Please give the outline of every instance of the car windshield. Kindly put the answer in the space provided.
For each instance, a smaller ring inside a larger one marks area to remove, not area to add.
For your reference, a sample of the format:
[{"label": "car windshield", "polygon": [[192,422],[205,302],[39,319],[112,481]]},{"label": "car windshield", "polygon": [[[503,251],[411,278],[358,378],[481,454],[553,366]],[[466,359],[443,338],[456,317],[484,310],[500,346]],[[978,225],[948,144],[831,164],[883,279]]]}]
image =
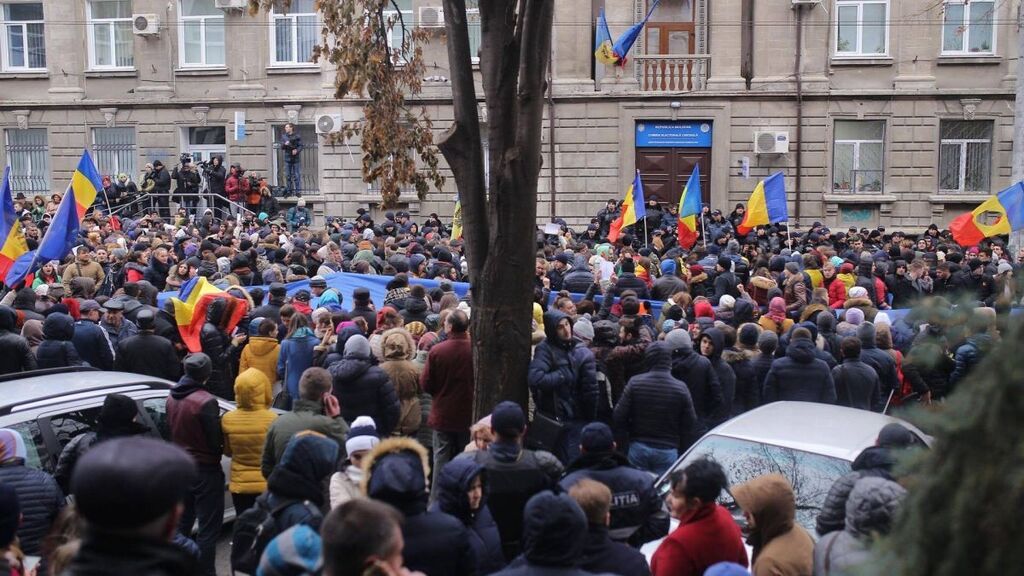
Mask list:
[{"label": "car windshield", "polygon": [[[849,462],[841,459],[759,442],[715,435],[704,438],[687,453],[686,457],[672,469],[683,469],[691,462],[705,456],[711,457],[721,464],[727,473],[730,485],[740,484],[763,475],[777,473],[787,477],[794,489],[796,500],[796,519],[810,534],[814,534],[815,520],[834,481],[851,470]],[[723,492],[720,503],[734,512],[734,517],[743,517],[728,492]],[[663,497],[670,488],[667,474],[657,488]]]}]

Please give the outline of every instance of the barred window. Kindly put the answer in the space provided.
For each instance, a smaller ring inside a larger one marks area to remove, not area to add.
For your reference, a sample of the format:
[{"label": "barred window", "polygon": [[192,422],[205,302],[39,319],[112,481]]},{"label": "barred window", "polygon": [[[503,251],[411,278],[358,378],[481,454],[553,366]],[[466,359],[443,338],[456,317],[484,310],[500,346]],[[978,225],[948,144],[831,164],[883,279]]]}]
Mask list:
[{"label": "barred window", "polygon": [[22,192],[28,195],[40,194],[47,195],[51,192],[47,129],[43,128],[33,128],[29,129],[5,129],[5,148],[7,161],[11,168],[11,187],[14,192]]},{"label": "barred window", "polygon": [[[295,131],[301,138],[303,147],[299,154],[300,164],[300,190],[307,194],[319,192],[318,175],[318,138],[313,125],[303,125],[295,124]],[[281,139],[284,132],[284,124],[272,126],[273,148],[273,173],[272,184],[276,186],[283,186],[287,183],[286,174],[286,169],[281,150]]]},{"label": "barred window", "polygon": [[114,128],[92,128],[92,147],[94,159],[101,174],[114,177],[120,173],[128,174],[130,178],[134,179],[136,172],[136,149],[135,130],[131,127],[118,127]]},{"label": "barred window", "polygon": [[989,193],[992,158],[992,123],[987,121],[942,121],[940,127],[939,184],[940,191],[948,193]]}]

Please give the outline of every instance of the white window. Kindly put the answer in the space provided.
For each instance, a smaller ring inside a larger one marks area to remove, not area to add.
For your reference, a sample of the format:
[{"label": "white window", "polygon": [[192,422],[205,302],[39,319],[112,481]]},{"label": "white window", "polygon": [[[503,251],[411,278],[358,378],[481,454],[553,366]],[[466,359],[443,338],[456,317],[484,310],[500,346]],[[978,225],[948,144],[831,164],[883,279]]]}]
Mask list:
[{"label": "white window", "polygon": [[994,54],[994,39],[995,31],[994,22],[995,2],[990,0],[947,0],[944,10],[943,41],[942,53],[955,55],[972,54]]},{"label": "white window", "polygon": [[836,0],[836,37],[835,54],[839,56],[862,57],[872,57],[888,54],[888,14],[889,4],[888,0]]},{"label": "white window", "polygon": [[[396,0],[393,4],[389,2],[385,4],[385,9],[383,12],[385,22],[391,22],[390,32],[388,38],[388,47],[393,51],[403,52],[403,43],[407,40],[411,42],[411,34],[414,24],[412,5],[412,0]],[[396,4],[399,10],[395,10]]]},{"label": "white window", "polygon": [[479,62],[479,51],[481,44],[481,24],[479,6],[479,0],[466,0],[466,16],[469,40],[469,45],[472,61],[475,63]]},{"label": "white window", "polygon": [[273,65],[307,65],[312,63],[314,47],[318,44],[320,32],[313,0],[292,0],[290,8],[286,11],[282,3],[276,4],[271,13],[271,53]]},{"label": "white window", "polygon": [[216,8],[213,0],[180,0],[179,50],[181,67],[220,67],[225,65],[225,35],[223,11]]},{"label": "white window", "polygon": [[87,8],[90,66],[94,69],[129,69],[134,67],[133,54],[132,10],[131,0],[91,0],[86,4]]},{"label": "white window", "polygon": [[943,193],[989,193],[992,158],[992,123],[985,121],[942,121],[940,127],[939,188]]},{"label": "white window", "polygon": [[5,149],[7,162],[11,167],[11,187],[14,192],[22,192],[29,196],[39,194],[47,196],[51,193],[47,132],[45,128],[32,128],[28,129],[5,129]]},{"label": "white window", "polygon": [[836,121],[834,137],[833,190],[837,192],[879,193],[883,192],[884,178],[883,168],[884,154],[884,135],[885,125],[884,121]]},{"label": "white window", "polygon": [[6,71],[46,71],[46,57],[42,3],[17,3],[3,4],[0,19],[3,23],[2,46],[2,68]]},{"label": "white window", "polygon": [[131,127],[116,127],[112,128],[92,128],[92,143],[93,157],[101,174],[115,176],[123,172],[133,179],[136,173],[136,144],[135,130]]}]

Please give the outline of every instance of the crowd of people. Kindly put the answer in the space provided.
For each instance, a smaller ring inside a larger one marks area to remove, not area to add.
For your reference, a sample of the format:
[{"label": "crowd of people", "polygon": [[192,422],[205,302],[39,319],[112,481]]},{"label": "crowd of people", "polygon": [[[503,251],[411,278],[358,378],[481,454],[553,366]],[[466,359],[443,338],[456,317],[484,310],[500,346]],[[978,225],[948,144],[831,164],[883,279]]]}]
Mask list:
[{"label": "crowd of people", "polygon": [[[387,213],[378,222],[362,209],[353,222],[333,217],[320,229],[309,219],[281,223],[264,214],[233,219],[147,214],[137,220],[113,218],[96,209],[84,220],[79,244],[66,261],[46,263],[30,285],[12,286],[0,302],[0,373],[83,365],[144,374],[177,382],[168,399],[166,443],[147,437],[132,399],[111,394],[104,404],[97,429],[62,447],[53,476],[25,466],[24,439],[14,430],[0,430],[0,575],[19,574],[23,555],[43,557],[40,574],[214,574],[223,518],[225,479],[236,513],[231,563],[240,571],[258,574],[650,574],[817,574],[840,573],[865,561],[874,538],[886,532],[905,492],[892,470],[896,452],[914,443],[911,432],[889,426],[833,488],[817,522],[818,544],[795,521],[794,489],[782,475],[768,475],[734,486],[722,466],[708,457],[671,471],[680,454],[710,428],[765,403],[793,399],[877,411],[901,404],[942,402],[993,347],[1019,298],[1014,263],[1000,239],[964,251],[934,226],[916,238],[879,228],[833,233],[818,222],[803,233],[773,225],[737,238],[735,213],[706,212],[703,237],[690,251],[676,245],[671,207],[663,217],[649,206],[647,227],[633,226],[614,245],[605,239],[618,207],[611,202],[578,234],[560,220],[560,234],[538,232],[529,407],[503,401],[483,420],[473,421],[472,293],[457,294],[452,283],[467,279],[461,243],[434,213],[420,225],[407,212]],[[210,304],[200,335],[201,351],[188,352],[170,303],[158,306],[158,293],[175,290],[196,276],[204,276],[228,295]],[[339,271],[388,277],[386,297],[375,304],[367,287],[344,294],[326,278]],[[746,516],[747,553],[740,528],[717,501],[727,488]],[[236,329],[228,330],[229,298],[244,300],[246,313]],[[665,537],[649,563],[637,548]],[[654,480],[670,470],[668,495],[658,495]],[[216,398],[235,401],[236,409],[221,416]],[[289,292],[286,282],[309,280],[308,289]],[[223,455],[232,458],[227,480],[220,465]],[[417,279],[441,280],[429,291]],[[669,514],[679,522],[669,535]]]}]

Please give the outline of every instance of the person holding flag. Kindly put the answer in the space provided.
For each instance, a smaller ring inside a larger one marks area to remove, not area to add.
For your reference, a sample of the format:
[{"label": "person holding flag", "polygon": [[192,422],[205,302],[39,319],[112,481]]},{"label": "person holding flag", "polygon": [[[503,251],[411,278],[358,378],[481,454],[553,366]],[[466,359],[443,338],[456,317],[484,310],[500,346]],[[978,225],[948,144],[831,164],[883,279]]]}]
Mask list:
[{"label": "person holding flag", "polygon": [[[972,211],[959,216],[950,223],[949,228],[955,241],[963,247],[975,246],[986,238],[1002,235],[1024,228],[1024,182],[1018,182],[995,195],[990,197]],[[998,215],[993,223],[985,223],[990,212]]]},{"label": "person holding flag", "polygon": [[0,255],[0,278],[4,277],[17,259],[26,253],[29,249],[16,212],[13,203],[10,184],[10,175],[11,167],[7,166],[4,171],[3,179],[0,185],[0,195],[2,195],[2,218],[0,218]]},{"label": "person holding flag", "polygon": [[695,164],[692,172],[683,190],[679,203],[677,230],[677,240],[680,247],[689,250],[693,247],[698,238],[697,227],[697,218],[701,210],[701,193],[699,169],[699,165]]},{"label": "person holding flag", "polygon": [[788,221],[788,207],[784,176],[780,171],[759,182],[751,194],[747,206],[742,222],[736,231],[739,236],[745,236],[751,231],[758,226]]},{"label": "person holding flag", "polygon": [[634,224],[638,221],[645,218],[646,212],[642,183],[639,170],[637,170],[632,184],[626,193],[621,210],[620,216],[611,224],[608,236],[609,242],[614,243],[620,238],[622,228],[630,226]]}]

